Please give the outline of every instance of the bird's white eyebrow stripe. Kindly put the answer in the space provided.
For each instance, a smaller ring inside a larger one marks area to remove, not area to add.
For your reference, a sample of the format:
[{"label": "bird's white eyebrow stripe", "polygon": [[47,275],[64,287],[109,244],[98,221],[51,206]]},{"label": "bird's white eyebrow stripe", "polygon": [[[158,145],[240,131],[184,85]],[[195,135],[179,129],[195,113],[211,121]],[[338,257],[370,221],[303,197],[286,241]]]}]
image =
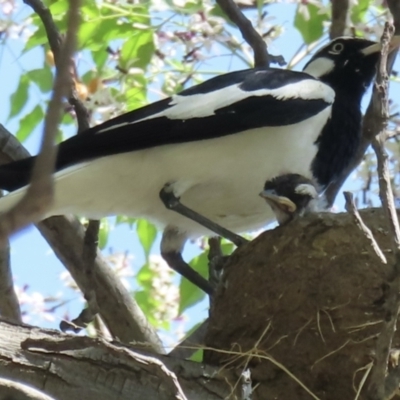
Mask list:
[{"label": "bird's white eyebrow stripe", "polygon": [[195,118],[202,118],[214,115],[216,111],[222,108],[227,107],[246,99],[252,97],[272,96],[278,100],[296,99],[311,100],[321,100],[329,104],[333,103],[335,94],[331,88],[318,80],[311,79],[305,79],[273,89],[262,88],[257,90],[246,91],[241,88],[241,83],[225,87],[211,92],[188,95],[179,95],[172,96],[169,107],[162,111],[141,119],[135,121],[131,121],[108,127],[98,131],[99,134],[125,125],[138,123],[146,120],[163,117],[171,119],[185,120]]}]

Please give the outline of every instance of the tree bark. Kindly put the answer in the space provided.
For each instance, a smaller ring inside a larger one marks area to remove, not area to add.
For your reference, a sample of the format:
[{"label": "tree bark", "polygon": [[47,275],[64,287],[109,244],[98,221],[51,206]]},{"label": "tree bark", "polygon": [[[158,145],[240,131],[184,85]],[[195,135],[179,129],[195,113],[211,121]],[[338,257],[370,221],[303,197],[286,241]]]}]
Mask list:
[{"label": "tree bark", "polygon": [[[188,400],[218,400],[228,398],[241,398],[232,392],[232,386],[228,383],[236,380],[233,372],[165,356],[160,356],[126,347],[119,343],[112,344],[102,340],[63,334],[56,331],[40,329],[25,325],[21,326],[0,320],[0,377],[33,387],[56,400],[80,399],[85,400],[109,400],[113,399],[126,400],[169,400],[173,399]],[[0,378],[0,400],[9,399],[2,390]]]},{"label": "tree bark", "polygon": [[[223,277],[212,307],[206,341],[205,363],[201,364],[146,352],[101,340],[62,334],[58,332],[0,322],[0,377],[30,385],[57,400],[76,398],[88,400],[182,399],[247,399],[250,391],[252,400],[275,398],[280,399],[311,399],[332,400],[353,398],[366,399],[368,395],[368,380],[377,349],[376,341],[387,318],[387,291],[393,254],[390,237],[382,210],[370,209],[359,212],[386,258],[386,265],[371,244],[371,240],[349,214],[314,214],[264,233],[250,243],[237,250],[225,265]],[[396,334],[393,343],[388,373],[384,383],[386,399],[393,398],[399,387],[400,376],[398,362],[400,335]],[[239,377],[249,368],[252,388]]]}]

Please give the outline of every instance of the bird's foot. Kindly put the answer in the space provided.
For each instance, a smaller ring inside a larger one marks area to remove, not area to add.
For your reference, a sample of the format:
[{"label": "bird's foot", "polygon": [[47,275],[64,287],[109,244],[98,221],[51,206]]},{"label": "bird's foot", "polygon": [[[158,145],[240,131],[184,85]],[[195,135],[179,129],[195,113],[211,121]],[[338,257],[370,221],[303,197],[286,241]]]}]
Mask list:
[{"label": "bird's foot", "polygon": [[179,199],[173,192],[172,185],[167,183],[161,190],[159,194],[160,198],[165,206],[165,207],[178,213],[187,218],[192,220],[196,222],[220,236],[225,238],[229,240],[234,243],[238,247],[249,242],[244,238],[214,222],[181,203]]}]

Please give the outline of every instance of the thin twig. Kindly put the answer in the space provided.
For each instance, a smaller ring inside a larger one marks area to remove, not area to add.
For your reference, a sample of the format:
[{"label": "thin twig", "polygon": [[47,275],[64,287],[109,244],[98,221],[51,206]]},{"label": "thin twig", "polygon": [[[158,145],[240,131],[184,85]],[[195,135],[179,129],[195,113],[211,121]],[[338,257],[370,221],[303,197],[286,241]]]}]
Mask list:
[{"label": "thin twig", "polygon": [[63,106],[63,98],[68,92],[70,78],[68,65],[74,51],[76,43],[76,33],[78,28],[79,18],[79,0],[71,0],[71,4],[68,16],[68,28],[66,38],[60,56],[60,64],[57,70],[53,88],[53,92],[46,115],[44,125],[44,131],[40,153],[36,160],[33,170],[30,184],[23,198],[9,211],[1,216],[0,221],[0,240],[4,240],[12,233],[31,222],[36,222],[43,218],[53,201],[54,189],[52,176],[54,169],[56,158],[56,148],[54,145],[54,141],[61,118]]},{"label": "thin twig", "polygon": [[[57,69],[61,67],[69,69],[71,77],[77,78],[75,65],[72,58],[72,53],[67,59],[61,50],[61,46],[63,41],[60,33],[54,21],[50,10],[45,6],[41,0],[23,0],[25,4],[29,5],[40,18],[46,31],[47,36]],[[75,86],[74,80],[71,78],[68,96],[68,102],[74,107],[78,124],[78,132],[86,131],[89,127],[89,114],[87,109],[79,99]]]},{"label": "thin twig", "polygon": [[345,207],[348,212],[353,216],[356,224],[370,243],[374,251],[383,264],[387,264],[386,258],[375,239],[372,232],[364,222],[361,217],[354,202],[352,193],[348,192],[343,192],[345,199]]},{"label": "thin twig", "polygon": [[282,56],[273,56],[268,53],[266,44],[261,35],[256,30],[237,5],[233,0],[216,0],[218,4],[232,22],[236,24],[246,42],[250,45],[254,52],[255,67],[268,67],[272,63],[277,63],[284,66],[285,62]]},{"label": "thin twig", "polygon": [[381,400],[385,399],[385,383],[390,351],[394,334],[396,329],[397,320],[400,304],[399,292],[400,286],[400,230],[392,193],[387,159],[388,157],[384,147],[386,139],[386,127],[389,116],[388,95],[388,85],[389,79],[386,67],[390,40],[394,33],[393,25],[386,23],[383,35],[381,40],[382,46],[380,63],[375,85],[380,101],[380,132],[371,142],[377,157],[380,197],[387,220],[392,239],[394,258],[394,263],[391,272],[389,289],[385,303],[385,316],[382,330],[377,340],[376,347],[375,362],[371,372],[370,382],[367,395],[369,400]]}]

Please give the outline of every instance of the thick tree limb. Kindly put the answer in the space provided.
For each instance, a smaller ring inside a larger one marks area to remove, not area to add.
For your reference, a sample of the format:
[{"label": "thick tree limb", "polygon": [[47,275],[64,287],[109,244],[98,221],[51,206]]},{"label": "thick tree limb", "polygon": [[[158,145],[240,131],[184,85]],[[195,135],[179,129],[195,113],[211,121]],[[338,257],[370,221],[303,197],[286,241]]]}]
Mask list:
[{"label": "thick tree limb", "polygon": [[345,35],[347,26],[349,7],[349,0],[331,0],[332,8],[332,19],[330,29],[330,40]]},{"label": "thick tree limb", "polygon": [[42,392],[27,385],[21,383],[6,379],[0,378],[0,400],[56,400]]},{"label": "thick tree limb", "polygon": [[102,340],[67,335],[54,331],[14,325],[0,321],[0,376],[28,384],[59,400],[83,399],[88,400],[137,400],[150,399],[167,400],[178,399],[203,400],[240,399],[240,388],[232,391],[232,383],[237,381],[234,372],[189,361],[178,360],[172,357],[158,356],[131,348],[126,347],[118,343],[111,344]]},{"label": "thick tree limb", "polygon": [[[143,313],[120,281],[110,269],[98,251],[95,263],[96,277],[96,283],[87,280],[82,258],[83,240],[85,234],[82,226],[76,218],[69,216],[67,217],[56,217],[50,218],[37,224],[39,230],[50,245],[57,256],[70,273],[82,292],[87,294],[94,289],[96,296],[96,300],[101,310],[101,315],[112,335],[125,343],[137,341],[147,343],[151,348],[160,353],[164,351],[161,342],[154,329],[150,326]],[[0,124],[0,163],[6,163],[28,157],[28,153],[21,143]]]},{"label": "thick tree limb", "polygon": [[[91,282],[96,282],[96,276],[95,263],[98,247],[98,237],[100,225],[100,220],[89,220],[85,233],[83,250],[82,254],[82,258],[84,266],[84,272],[86,276],[86,281]],[[69,329],[71,329],[75,332],[79,332],[81,328],[85,328],[89,323],[93,322],[96,316],[100,311],[97,302],[95,291],[93,290],[84,294],[88,307],[83,309],[77,318],[73,319],[70,323],[64,320],[60,325],[60,329],[65,332]]]},{"label": "thick tree limb", "polygon": [[24,384],[10,380],[6,379],[0,378],[0,400],[56,400],[49,396],[38,390]]},{"label": "thick tree limb", "polygon": [[11,271],[10,263],[9,240],[4,241],[4,246],[0,250],[0,315],[1,317],[13,322],[20,323],[22,322],[21,312],[18,300],[14,288],[14,284]]}]

